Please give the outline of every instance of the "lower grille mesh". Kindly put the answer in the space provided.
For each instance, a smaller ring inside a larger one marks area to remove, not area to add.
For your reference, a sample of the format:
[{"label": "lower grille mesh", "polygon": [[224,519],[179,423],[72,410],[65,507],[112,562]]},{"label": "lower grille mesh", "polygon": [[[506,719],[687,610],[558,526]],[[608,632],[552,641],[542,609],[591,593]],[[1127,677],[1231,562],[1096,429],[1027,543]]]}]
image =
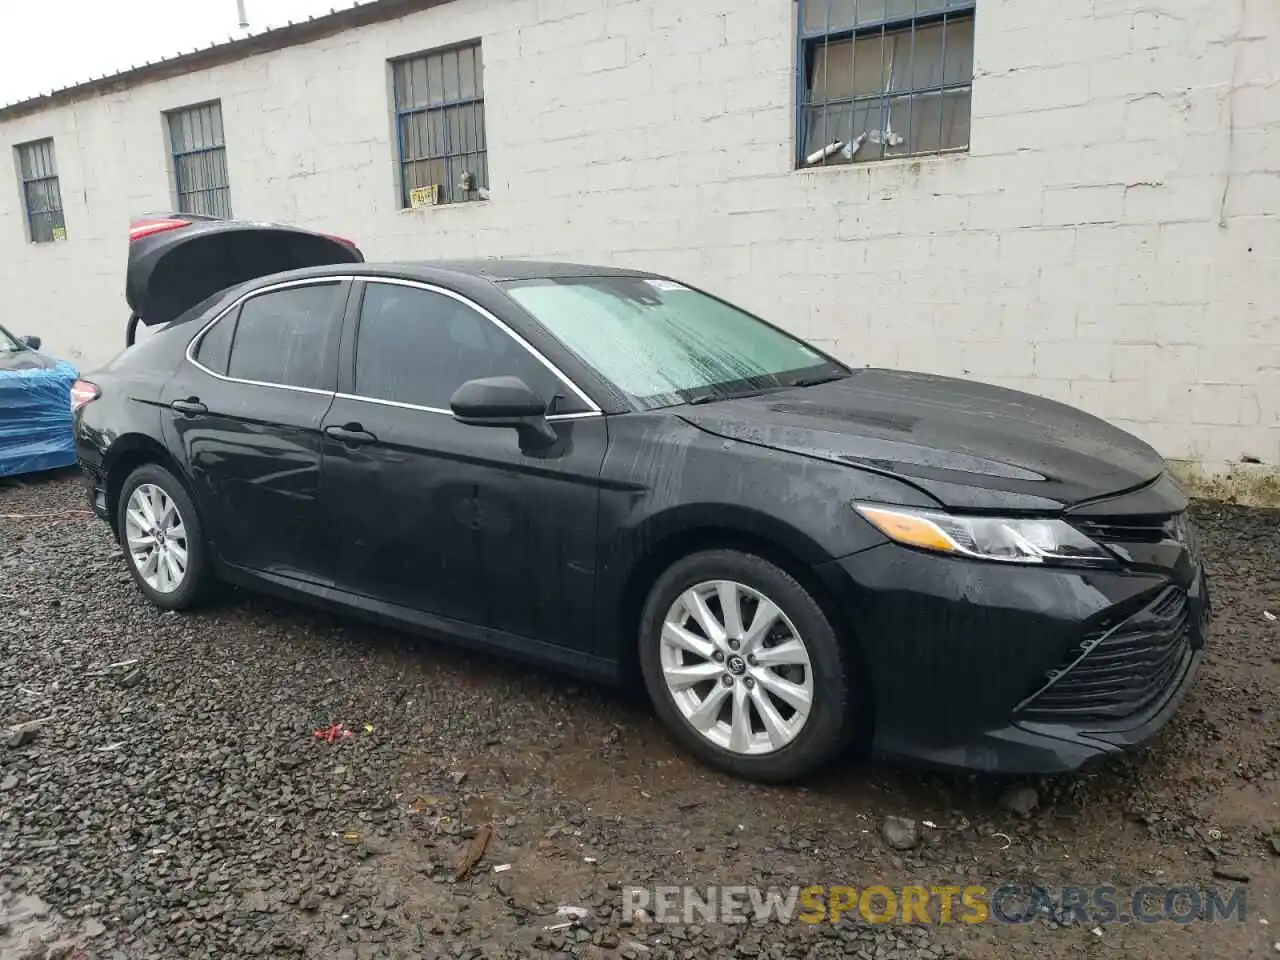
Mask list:
[{"label": "lower grille mesh", "polygon": [[1143,611],[1111,630],[1087,636],[1068,659],[1050,674],[1049,681],[1025,703],[1019,714],[1021,719],[1048,722],[1106,722],[1120,720],[1155,707],[1181,673],[1190,652],[1190,612],[1186,593],[1170,586]]}]

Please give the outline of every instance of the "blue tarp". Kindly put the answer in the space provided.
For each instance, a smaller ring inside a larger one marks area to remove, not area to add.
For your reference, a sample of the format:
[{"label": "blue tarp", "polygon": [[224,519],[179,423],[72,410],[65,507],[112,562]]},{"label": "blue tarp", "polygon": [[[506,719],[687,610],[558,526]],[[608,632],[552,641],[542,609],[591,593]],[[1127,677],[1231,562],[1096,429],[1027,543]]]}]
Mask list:
[{"label": "blue tarp", "polygon": [[55,368],[0,371],[0,478],[75,465],[76,457],[70,401],[70,388],[79,375],[77,369],[64,361],[58,361]]}]

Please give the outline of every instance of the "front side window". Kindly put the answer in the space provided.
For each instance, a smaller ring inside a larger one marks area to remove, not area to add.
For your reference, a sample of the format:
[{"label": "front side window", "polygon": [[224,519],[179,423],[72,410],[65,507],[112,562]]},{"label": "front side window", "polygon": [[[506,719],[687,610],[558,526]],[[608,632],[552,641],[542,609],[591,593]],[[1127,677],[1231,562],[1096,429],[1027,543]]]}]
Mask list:
[{"label": "front side window", "polygon": [[460,385],[472,379],[502,376],[517,376],[549,405],[548,413],[578,413],[585,409],[579,398],[530,352],[489,319],[453,297],[420,288],[372,282],[365,288],[358,329],[355,360],[354,393],[359,396],[448,411],[451,397]]},{"label": "front side window", "polygon": [[231,218],[231,203],[225,140],[220,102],[216,101],[173,111],[167,114],[178,211],[222,218]]},{"label": "front side window", "polygon": [[963,150],[969,146],[973,65],[975,0],[801,0],[800,15],[801,44],[798,161],[800,167],[852,163]]},{"label": "front side window", "polygon": [[24,206],[27,218],[29,239],[37,243],[66,239],[66,229],[55,156],[53,140],[51,138],[17,145],[16,152]]},{"label": "front side window", "polygon": [[[318,389],[332,389],[331,377],[325,367],[335,326],[337,283],[287,288],[262,294],[245,301],[240,310],[230,345],[227,373],[229,377],[261,383]],[[226,322],[224,318],[209,333],[213,333]]]},{"label": "front side window", "polygon": [[687,402],[748,394],[847,375],[849,371],[793,337],[724,302],[670,281],[628,277],[592,277],[567,279],[508,282],[506,292],[588,366],[617,387],[644,410]]}]

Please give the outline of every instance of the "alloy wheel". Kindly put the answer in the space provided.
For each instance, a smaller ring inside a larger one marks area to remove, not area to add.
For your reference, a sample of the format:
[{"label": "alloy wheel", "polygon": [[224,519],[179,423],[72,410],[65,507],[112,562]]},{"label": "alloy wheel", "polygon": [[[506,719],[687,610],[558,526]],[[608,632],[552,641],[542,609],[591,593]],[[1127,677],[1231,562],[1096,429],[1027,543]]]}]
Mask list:
[{"label": "alloy wheel", "polygon": [[814,696],[813,672],[807,645],[780,607],[759,591],[733,580],[716,580],[699,583],[684,591],[671,606],[662,625],[660,660],[664,681],[681,715],[696,731],[716,746],[737,754],[755,755],[776,752],[794,741],[811,714]]},{"label": "alloy wheel", "polygon": [[142,483],[132,493],[128,501],[125,520],[125,536],[128,555],[143,581],[158,593],[169,594],[180,588],[186,576],[188,564],[188,545],[185,525],[174,499],[156,484]]}]

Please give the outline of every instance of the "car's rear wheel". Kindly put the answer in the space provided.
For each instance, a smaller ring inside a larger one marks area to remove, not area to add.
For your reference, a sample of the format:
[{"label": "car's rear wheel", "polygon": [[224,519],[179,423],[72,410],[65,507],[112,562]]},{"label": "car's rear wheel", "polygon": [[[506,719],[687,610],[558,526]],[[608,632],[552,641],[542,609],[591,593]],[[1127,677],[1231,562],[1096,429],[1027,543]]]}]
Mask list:
[{"label": "car's rear wheel", "polygon": [[206,552],[199,520],[193,504],[183,486],[171,472],[157,464],[146,464],[137,468],[126,478],[119,496],[116,528],[132,574],[142,591],[153,604],[165,609],[179,610],[191,608],[202,599],[208,584]]},{"label": "car's rear wheel", "polygon": [[710,766],[742,777],[771,782],[793,780],[816,770],[848,747],[854,732],[852,658],[847,656],[833,626],[813,596],[786,571],[758,556],[733,550],[714,550],[691,555],[673,564],[653,585],[642,613],[639,656],[646,687],[661,718],[678,741]]}]

